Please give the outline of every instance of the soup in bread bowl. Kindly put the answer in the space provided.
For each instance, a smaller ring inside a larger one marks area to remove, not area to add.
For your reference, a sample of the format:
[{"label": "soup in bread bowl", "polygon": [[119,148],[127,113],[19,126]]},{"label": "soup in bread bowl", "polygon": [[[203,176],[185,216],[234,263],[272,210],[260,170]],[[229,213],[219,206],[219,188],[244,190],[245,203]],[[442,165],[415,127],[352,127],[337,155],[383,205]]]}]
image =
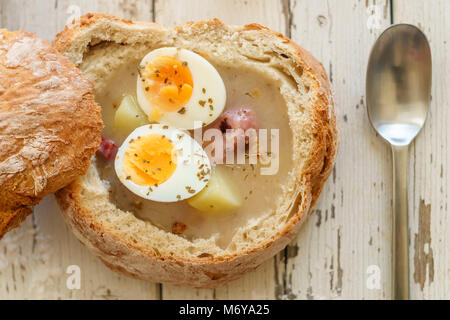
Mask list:
[{"label": "soup in bread bowl", "polygon": [[57,198],[66,221],[79,239],[111,269],[145,280],[197,287],[214,287],[228,282],[253,269],[280,250],[293,238],[313,206],[334,163],[337,139],[334,110],[328,81],[323,67],[309,53],[281,35],[259,25],[231,26],[216,20],[196,22],[169,28],[152,23],[124,21],[108,15],[87,15],[70,25],[56,37],[53,45],[76,64],[87,78],[95,84],[95,100],[101,106],[104,125],[102,143],[87,174],[59,192]]}]

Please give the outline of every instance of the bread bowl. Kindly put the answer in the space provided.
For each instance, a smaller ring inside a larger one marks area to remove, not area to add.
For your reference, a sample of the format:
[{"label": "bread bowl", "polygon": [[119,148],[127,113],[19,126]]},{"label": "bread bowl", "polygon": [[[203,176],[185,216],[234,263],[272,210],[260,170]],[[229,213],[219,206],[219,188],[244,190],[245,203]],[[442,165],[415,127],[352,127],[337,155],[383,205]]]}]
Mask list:
[{"label": "bread bowl", "polygon": [[133,22],[108,15],[88,14],[67,26],[56,38],[53,45],[76,65],[95,85],[95,100],[102,106],[105,129],[103,133],[113,135],[111,113],[116,109],[120,95],[136,90],[135,72],[144,56],[156,49],[169,47],[186,49],[199,55],[213,65],[223,79],[227,94],[227,104],[249,105],[256,111],[261,127],[280,129],[280,170],[272,177],[264,180],[257,174],[245,179],[245,167],[233,176],[232,169],[226,169],[246,197],[238,215],[206,216],[197,215],[184,201],[160,204],[144,199],[139,206],[129,206],[121,200],[121,195],[132,197],[123,185],[105,172],[105,164],[96,157],[85,175],[57,193],[57,199],[67,223],[78,238],[111,269],[139,279],[201,288],[219,286],[237,278],[256,267],[286,246],[295,235],[311,210],[334,164],[337,142],[334,108],[329,83],[323,67],[311,54],[280,34],[259,25],[233,26],[214,20],[195,22],[170,28],[147,22]]},{"label": "bread bowl", "polygon": [[78,69],[47,42],[41,39],[37,35],[20,31],[9,32],[0,28],[0,207],[0,238],[8,231],[18,225],[32,211],[30,206],[37,204],[46,195],[55,192],[86,172],[91,157],[99,145],[102,126],[100,110],[93,97],[93,84],[83,77]]}]

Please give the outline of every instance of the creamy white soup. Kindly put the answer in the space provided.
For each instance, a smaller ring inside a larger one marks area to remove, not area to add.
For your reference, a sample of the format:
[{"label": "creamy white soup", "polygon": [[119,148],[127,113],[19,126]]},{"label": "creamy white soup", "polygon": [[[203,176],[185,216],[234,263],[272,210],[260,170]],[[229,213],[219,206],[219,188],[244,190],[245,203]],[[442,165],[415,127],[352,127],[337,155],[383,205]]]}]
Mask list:
[{"label": "creamy white soup", "polygon": [[[219,215],[199,211],[190,206],[186,200],[168,203],[147,200],[132,193],[118,180],[113,161],[97,156],[96,164],[103,180],[108,181],[111,201],[116,204],[118,208],[132,212],[140,219],[147,220],[166,231],[175,233],[188,239],[205,238],[216,236],[218,245],[224,248],[228,245],[237,229],[247,224],[250,219],[260,217],[276,209],[279,204],[278,200],[283,191],[282,186],[292,168],[292,137],[285,103],[275,82],[263,73],[251,69],[223,66],[210,61],[218,71],[225,84],[227,95],[226,109],[242,107],[255,111],[259,129],[279,129],[279,171],[273,175],[261,175],[261,164],[227,164],[219,164],[243,199],[242,205],[236,210]],[[103,90],[96,93],[96,100],[101,105],[104,124],[103,136],[114,141],[119,147],[126,137],[114,129],[114,117],[116,109],[125,95],[136,95],[136,86],[137,70],[140,60],[133,60],[128,62],[111,74]]]}]

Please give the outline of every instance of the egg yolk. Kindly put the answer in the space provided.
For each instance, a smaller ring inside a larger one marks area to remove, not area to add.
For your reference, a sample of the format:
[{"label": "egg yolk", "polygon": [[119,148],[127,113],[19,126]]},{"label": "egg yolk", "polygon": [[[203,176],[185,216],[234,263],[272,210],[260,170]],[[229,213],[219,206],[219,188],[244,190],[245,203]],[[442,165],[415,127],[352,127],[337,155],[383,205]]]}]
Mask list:
[{"label": "egg yolk", "polygon": [[192,75],[187,63],[182,61],[175,57],[171,56],[157,56],[150,61],[140,72],[143,87],[145,95],[153,109],[149,117],[150,122],[157,121],[161,117],[164,112],[176,112],[180,110],[187,104],[191,97],[193,90],[193,80]]},{"label": "egg yolk", "polygon": [[174,172],[177,166],[177,160],[173,145],[170,139],[160,134],[152,134],[130,140],[128,149],[126,151],[123,160],[123,169],[126,175],[126,179],[130,180],[135,183],[142,186],[156,186],[162,184],[170,178]]}]

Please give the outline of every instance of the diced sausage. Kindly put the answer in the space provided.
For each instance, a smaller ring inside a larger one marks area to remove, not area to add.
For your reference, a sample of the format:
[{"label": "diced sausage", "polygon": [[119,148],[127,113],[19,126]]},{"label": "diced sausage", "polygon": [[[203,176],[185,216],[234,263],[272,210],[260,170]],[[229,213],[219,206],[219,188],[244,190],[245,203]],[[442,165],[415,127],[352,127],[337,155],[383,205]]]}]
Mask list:
[{"label": "diced sausage", "polygon": [[218,121],[219,125],[219,129],[225,134],[227,129],[241,129],[245,131],[248,129],[256,129],[257,125],[256,113],[252,110],[244,107],[237,107],[239,108],[234,108],[227,110],[219,117]]},{"label": "diced sausage", "polygon": [[112,140],[102,137],[101,143],[97,153],[104,157],[105,159],[110,160],[115,158],[116,154],[117,154],[118,148]]},{"label": "diced sausage", "polygon": [[181,235],[182,234],[186,231],[187,227],[184,223],[180,222],[174,222],[172,225],[172,233],[177,235]]},{"label": "diced sausage", "polygon": [[[245,136],[245,132],[250,129],[257,129],[257,118],[255,112],[251,109],[243,107],[237,107],[228,109],[213,123],[212,127],[218,129],[223,133],[223,142],[222,140],[223,149],[222,158],[219,159],[217,151],[212,157],[212,161],[216,163],[224,163],[227,151],[226,139],[234,139],[234,148],[235,148],[239,139],[245,139],[246,144],[248,144],[249,140],[248,136]],[[246,146],[246,152],[249,150]]]}]

